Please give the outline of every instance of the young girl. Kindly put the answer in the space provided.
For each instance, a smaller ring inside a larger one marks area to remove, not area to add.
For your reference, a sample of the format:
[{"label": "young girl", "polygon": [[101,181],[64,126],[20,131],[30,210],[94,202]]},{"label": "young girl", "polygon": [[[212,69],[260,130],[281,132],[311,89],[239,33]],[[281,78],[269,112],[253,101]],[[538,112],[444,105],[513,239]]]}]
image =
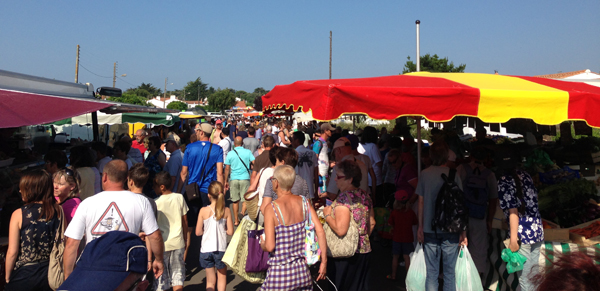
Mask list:
[{"label": "young girl", "polygon": [[404,257],[406,271],[408,271],[410,264],[410,259],[409,254],[414,251],[414,247],[413,243],[414,239],[413,235],[412,226],[417,225],[418,221],[415,212],[406,205],[409,200],[409,196],[406,192],[401,190],[402,193],[398,196],[401,200],[395,200],[393,206],[394,208],[389,218],[388,223],[393,227],[392,231],[393,235],[392,251],[393,255],[392,264],[392,274],[387,276],[387,279],[396,280],[397,267],[398,265],[400,255]]},{"label": "young girl", "polygon": [[206,269],[206,277],[207,279],[206,290],[215,290],[217,279],[215,275],[215,267],[218,272],[218,291],[226,291],[226,275],[227,269],[225,264],[221,261],[227,246],[226,235],[233,235],[233,224],[229,208],[225,206],[225,202],[223,185],[217,181],[213,181],[208,188],[208,196],[211,204],[201,209],[199,213],[198,222],[196,228],[196,236],[202,236],[202,241],[200,253],[200,263],[202,267]]}]

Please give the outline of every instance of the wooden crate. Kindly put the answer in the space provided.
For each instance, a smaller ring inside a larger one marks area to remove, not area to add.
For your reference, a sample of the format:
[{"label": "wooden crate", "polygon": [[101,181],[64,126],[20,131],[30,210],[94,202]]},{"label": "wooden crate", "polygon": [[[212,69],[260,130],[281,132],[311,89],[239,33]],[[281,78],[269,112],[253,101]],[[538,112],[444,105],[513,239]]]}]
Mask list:
[{"label": "wooden crate", "polygon": [[552,227],[548,229],[544,229],[544,241],[555,242],[562,242],[566,243],[570,242],[570,236],[569,229],[564,229],[555,223],[552,222],[544,219],[542,219],[545,223]]},{"label": "wooden crate", "polygon": [[[582,246],[587,247],[600,243],[600,235],[588,239],[578,234],[572,233],[570,231],[569,235],[572,242],[578,244]],[[595,220],[591,221],[569,228],[570,229],[576,229],[585,227],[595,222],[600,221],[600,218]]]}]

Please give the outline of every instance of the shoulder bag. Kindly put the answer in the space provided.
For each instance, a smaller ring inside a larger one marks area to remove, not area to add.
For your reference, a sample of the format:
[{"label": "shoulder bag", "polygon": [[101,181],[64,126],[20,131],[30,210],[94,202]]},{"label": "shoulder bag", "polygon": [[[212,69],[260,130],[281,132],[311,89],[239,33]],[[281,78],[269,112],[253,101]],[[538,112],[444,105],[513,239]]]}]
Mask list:
[{"label": "shoulder bag", "polygon": [[257,188],[256,186],[257,189],[253,191],[248,191],[244,194],[244,198],[248,212],[248,214],[252,220],[255,220],[259,215],[259,207],[258,203],[259,199],[259,192],[258,188],[260,184],[260,179],[262,175],[263,171],[267,168],[263,168],[260,172],[258,177]]},{"label": "shoulder bag", "polygon": [[305,215],[305,223],[304,227],[306,232],[305,241],[305,257],[308,265],[310,266],[316,264],[320,260],[321,250],[318,241],[315,229],[315,225],[312,219],[311,210],[307,199],[302,195],[304,213]]},{"label": "shoulder bag", "polygon": [[[196,199],[200,198],[200,193],[199,186],[197,182],[192,182],[185,186],[186,194],[187,199],[188,197],[188,201],[192,201]],[[202,168],[201,172],[201,176],[199,180],[200,183],[202,183],[205,175],[205,172],[204,172],[206,165],[209,161],[210,155],[212,148],[213,144],[209,142],[210,145],[205,164]]]},{"label": "shoulder bag", "polygon": [[[326,235],[327,245],[327,253],[328,257],[337,258],[345,258],[352,257],[356,252],[358,248],[359,234],[358,227],[353,217],[352,212],[350,212],[350,222],[348,230],[346,234],[341,237],[336,234],[326,222],[323,226]],[[337,205],[337,201],[333,201],[335,202],[331,205],[332,209],[331,215],[335,219],[334,210]]]},{"label": "shoulder bag", "polygon": [[239,159],[242,163],[248,172],[250,173],[250,170],[248,166],[246,166],[245,162],[242,160],[238,152],[234,149],[232,150],[235,152]]},{"label": "shoulder bag", "polygon": [[57,290],[64,280],[63,260],[63,256],[65,247],[65,238],[64,234],[65,228],[65,215],[63,210],[61,206],[57,206],[60,210],[59,214],[60,214],[59,220],[59,224],[53,244],[52,250],[49,257],[48,276],[49,285],[53,290]]}]

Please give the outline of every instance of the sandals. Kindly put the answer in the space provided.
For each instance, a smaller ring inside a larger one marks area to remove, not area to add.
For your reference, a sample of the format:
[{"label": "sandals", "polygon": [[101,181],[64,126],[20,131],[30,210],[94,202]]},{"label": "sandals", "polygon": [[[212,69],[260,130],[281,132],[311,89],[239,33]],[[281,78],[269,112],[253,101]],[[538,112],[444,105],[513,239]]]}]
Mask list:
[{"label": "sandals", "polygon": [[391,274],[389,275],[387,275],[386,278],[387,279],[391,281],[396,281],[396,278],[393,278]]}]

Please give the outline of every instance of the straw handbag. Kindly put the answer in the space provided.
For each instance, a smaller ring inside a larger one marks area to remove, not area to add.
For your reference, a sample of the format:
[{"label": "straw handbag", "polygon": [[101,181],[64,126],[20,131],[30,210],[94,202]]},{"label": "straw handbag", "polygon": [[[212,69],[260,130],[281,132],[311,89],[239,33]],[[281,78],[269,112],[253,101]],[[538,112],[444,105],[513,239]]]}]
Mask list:
[{"label": "straw handbag", "polygon": [[[258,189],[253,191],[249,191],[244,194],[244,200],[245,200],[248,213],[248,215],[252,221],[255,221],[258,215],[259,211],[259,206],[261,205],[258,205],[259,199],[259,191]],[[260,172],[258,178],[259,183],[260,179],[265,168],[263,168]]]}]

